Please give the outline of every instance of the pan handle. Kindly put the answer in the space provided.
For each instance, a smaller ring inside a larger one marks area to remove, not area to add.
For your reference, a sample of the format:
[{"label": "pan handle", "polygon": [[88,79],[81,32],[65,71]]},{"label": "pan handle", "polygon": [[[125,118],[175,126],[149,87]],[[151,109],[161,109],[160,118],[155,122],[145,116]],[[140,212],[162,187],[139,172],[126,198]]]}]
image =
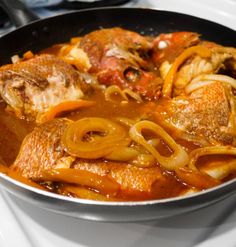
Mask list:
[{"label": "pan handle", "polygon": [[36,15],[20,1],[18,0],[0,0],[0,3],[3,8],[7,13],[9,17],[15,26],[18,27],[25,25],[31,22],[39,19],[40,18]]}]

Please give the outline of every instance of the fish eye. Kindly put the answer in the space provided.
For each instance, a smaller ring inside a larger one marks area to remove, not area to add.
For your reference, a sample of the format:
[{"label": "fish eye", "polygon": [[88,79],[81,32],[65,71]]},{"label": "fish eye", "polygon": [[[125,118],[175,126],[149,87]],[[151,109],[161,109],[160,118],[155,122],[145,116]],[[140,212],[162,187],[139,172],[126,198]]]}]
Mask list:
[{"label": "fish eye", "polygon": [[123,73],[124,74],[124,78],[129,82],[135,82],[140,79],[141,73],[142,72],[138,69],[133,67],[129,67],[125,69]]}]

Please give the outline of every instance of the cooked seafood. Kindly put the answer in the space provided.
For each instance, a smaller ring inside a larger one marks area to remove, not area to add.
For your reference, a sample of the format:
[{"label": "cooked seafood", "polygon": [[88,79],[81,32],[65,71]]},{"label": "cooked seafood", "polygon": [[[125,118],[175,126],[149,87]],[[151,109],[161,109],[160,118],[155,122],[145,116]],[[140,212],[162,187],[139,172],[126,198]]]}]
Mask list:
[{"label": "cooked seafood", "polygon": [[[87,160],[71,156],[66,152],[61,139],[68,126],[73,121],[66,119],[56,119],[35,128],[25,139],[15,163],[12,165],[12,169],[20,173],[25,177],[38,182],[46,181],[49,176],[51,182],[60,182],[71,183],[79,185],[84,185],[97,190],[102,194],[112,192],[111,196],[123,191],[128,194],[136,194],[140,193],[147,197],[152,191],[152,186],[154,182],[165,184],[166,176],[162,174],[160,168],[155,165],[147,169],[123,163],[111,161],[91,160],[91,158]],[[96,183],[90,179],[94,177],[100,182]],[[82,173],[83,177],[77,175]],[[71,173],[68,172],[73,169]],[[64,189],[65,194],[66,189]]]},{"label": "cooked seafood", "polygon": [[180,133],[184,133],[188,136],[190,140],[197,136],[196,142],[204,145],[216,145],[220,144],[225,145],[232,145],[235,140],[235,131],[232,127],[234,124],[234,117],[231,119],[232,109],[230,106],[230,101],[234,99],[229,88],[220,82],[212,81],[211,84],[202,87],[194,91],[189,95],[179,96],[172,99],[167,99],[156,105],[155,109],[153,109],[155,121],[162,123],[163,127],[165,126],[174,132]]},{"label": "cooked seafood", "polygon": [[8,105],[10,110],[14,112],[19,118],[35,119],[40,118],[41,114],[48,111],[52,107],[60,103],[67,101],[75,101],[83,98],[84,94],[81,85],[83,83],[77,71],[70,65],[53,55],[42,54],[44,55],[36,56],[24,61],[20,61],[14,64],[2,66],[0,70],[0,94],[2,98]]},{"label": "cooked seafood", "polygon": [[77,45],[87,54],[91,65],[89,72],[96,73],[99,83],[106,85],[116,85],[124,89],[128,88],[136,92],[137,92],[145,98],[154,99],[160,97],[160,85],[162,81],[158,74],[154,69],[154,67],[151,62],[146,59],[146,55],[151,49],[152,45],[151,40],[136,33],[119,28],[115,28],[111,29],[105,29],[92,32],[82,38]]},{"label": "cooked seafood", "polygon": [[[10,144],[0,147],[0,171],[20,180],[53,192],[68,196],[96,200],[112,201],[147,200],[189,195],[221,184],[236,177],[236,49],[200,39],[200,34],[188,32],[179,32],[150,37],[119,28],[95,30],[82,37],[73,37],[69,42],[53,46],[34,55],[30,50],[21,57],[17,55],[12,58],[13,64],[0,67],[0,92],[3,101],[0,108],[0,127],[2,134],[0,141],[10,138]],[[12,151],[9,157],[5,155],[12,147]]]}]

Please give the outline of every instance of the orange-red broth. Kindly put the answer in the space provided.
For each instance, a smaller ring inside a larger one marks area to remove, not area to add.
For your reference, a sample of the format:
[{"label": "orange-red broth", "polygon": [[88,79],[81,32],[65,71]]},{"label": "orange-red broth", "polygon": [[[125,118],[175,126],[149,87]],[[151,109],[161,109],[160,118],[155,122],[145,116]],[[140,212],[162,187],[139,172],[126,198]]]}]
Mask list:
[{"label": "orange-red broth", "polygon": [[[25,178],[8,168],[14,161],[19,151],[22,142],[27,133],[31,132],[35,125],[33,122],[28,122],[17,118],[5,110],[6,106],[4,103],[0,103],[0,158],[0,172],[6,173],[8,175],[13,178],[31,186],[58,193],[64,193],[64,184],[62,183],[49,183],[47,182],[38,184]],[[155,120],[150,113],[155,109],[154,104],[149,102],[139,103],[131,100],[125,104],[120,104],[120,102],[109,102],[105,100],[103,92],[97,88],[88,96],[88,100],[92,100],[97,103],[93,106],[82,109],[75,112],[65,114],[64,116],[73,120],[76,120],[85,117],[99,117],[113,119],[124,117],[132,119],[140,119],[144,118],[155,122]],[[162,168],[163,179],[154,183],[150,192],[146,193],[141,192],[141,191],[129,193],[129,191],[124,191],[118,194],[110,200],[144,200],[165,198],[174,197],[186,193],[191,187],[179,179],[174,172],[166,171]],[[98,195],[87,193],[91,188],[83,188],[86,190],[79,193],[89,199],[102,200],[110,199],[95,193]],[[210,157],[200,158],[198,162],[198,166],[202,166],[211,160],[229,159],[232,157],[212,156]],[[185,148],[188,152],[198,147],[195,144],[181,140],[175,140]],[[171,152],[165,143],[159,143],[158,150],[161,154],[169,156]],[[54,47],[44,50],[43,53],[57,54],[59,48],[58,46],[54,46]],[[158,104],[165,106],[165,99],[159,99]],[[72,193],[65,193],[68,196],[76,196]],[[226,179],[227,180],[236,177],[236,175],[233,175]],[[196,188],[200,190],[203,188]],[[161,125],[163,123],[157,123]]]}]

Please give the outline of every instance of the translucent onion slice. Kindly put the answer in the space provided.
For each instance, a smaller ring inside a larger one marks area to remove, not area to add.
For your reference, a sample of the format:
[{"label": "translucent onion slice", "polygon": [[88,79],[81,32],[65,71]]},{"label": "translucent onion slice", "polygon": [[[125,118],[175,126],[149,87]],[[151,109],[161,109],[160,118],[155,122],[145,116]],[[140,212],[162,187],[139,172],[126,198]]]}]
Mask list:
[{"label": "translucent onion slice", "polygon": [[139,94],[137,93],[136,93],[130,89],[127,88],[123,90],[123,93],[127,96],[128,96],[133,99],[137,101],[138,102],[143,102]]},{"label": "translucent onion slice", "polygon": [[104,176],[98,175],[94,173],[82,170],[74,169],[70,169],[72,168],[66,169],[62,168],[60,169],[56,169],[49,171],[45,171],[42,178],[43,179],[47,181],[52,181],[63,182],[72,184],[76,184],[89,187],[89,188],[93,188],[97,190],[101,193],[106,195],[108,194],[112,195],[117,193],[120,187],[120,186],[116,181],[111,178],[107,177],[109,176]]},{"label": "translucent onion slice", "polygon": [[108,101],[114,102],[115,100],[113,99],[114,95],[119,95],[123,101],[124,101],[128,102],[128,98],[124,92],[117,86],[115,85],[111,85],[113,86],[109,86],[108,89],[107,87],[104,93],[105,97],[105,100]]},{"label": "translucent onion slice", "polygon": [[36,121],[39,124],[43,124],[41,123],[47,122],[55,118],[59,115],[66,112],[77,110],[80,108],[89,107],[94,105],[95,103],[96,102],[85,100],[80,99],[78,100],[71,100],[62,102],[56,105],[51,107],[48,111],[38,114]]},{"label": "translucent onion slice", "polygon": [[130,89],[126,89],[122,90],[121,88],[116,85],[112,85],[107,88],[106,89],[104,93],[106,102],[107,101],[115,102],[117,101],[113,98],[115,94],[121,97],[121,102],[128,102],[129,100],[128,96],[133,99],[137,101],[138,102],[142,102],[140,95],[134,92]]},{"label": "translucent onion slice", "polygon": [[236,80],[233,78],[229,76],[218,74],[204,74],[206,75],[201,75],[195,78],[191,81],[189,85],[186,86],[185,91],[188,94],[200,88],[208,85],[216,81],[225,83],[236,89]]},{"label": "translucent onion slice", "polygon": [[116,201],[116,199],[114,198],[103,195],[91,190],[80,186],[72,185],[64,185],[60,190],[63,194],[68,195],[68,196],[72,194],[77,197],[80,198],[92,200],[101,201]]},{"label": "translucent onion slice", "polygon": [[179,179],[180,179],[185,183],[196,188],[205,189],[210,188],[216,186],[220,184],[220,181],[206,174],[194,169],[194,170],[187,167],[182,167],[175,170],[175,171]]},{"label": "translucent onion slice", "polygon": [[[131,127],[129,132],[131,139],[146,148],[155,158],[161,166],[168,170],[174,170],[178,167],[182,167],[188,164],[189,159],[188,155],[182,147],[176,143],[168,133],[162,128],[158,125],[152,122],[144,120],[137,123],[133,126]],[[144,137],[142,133],[143,130],[149,130],[151,131],[160,137],[170,148],[173,152],[171,156],[167,157],[160,154],[153,145],[150,144]]]},{"label": "translucent onion slice", "polygon": [[192,93],[192,92],[197,90],[203,87],[208,86],[214,83],[215,83],[215,81],[211,81],[205,80],[206,81],[201,81],[192,83],[192,82],[185,87],[185,93],[188,94]]},{"label": "translucent onion slice", "polygon": [[196,165],[197,160],[201,157],[207,155],[220,155],[218,154],[227,155],[232,155],[236,156],[236,148],[231,146],[212,146],[210,147],[205,147],[196,149],[191,152],[190,155],[189,167],[192,169],[197,170]]},{"label": "translucent onion slice", "polygon": [[129,118],[123,117],[117,117],[113,120],[115,120],[121,124],[127,127],[130,127],[134,125],[137,121]]},{"label": "translucent onion slice", "polygon": [[91,159],[95,159],[104,157],[108,155],[118,148],[126,146],[130,143],[130,139],[127,132],[126,128],[114,122],[107,119],[91,117],[92,118],[84,118],[70,124],[64,133],[62,138],[62,142],[66,150],[70,155],[82,158]]},{"label": "translucent onion slice", "polygon": [[133,148],[129,147],[121,147],[116,149],[109,154],[104,157],[107,159],[117,161],[129,161],[135,158],[139,155],[139,152]]},{"label": "translucent onion slice", "polygon": [[199,170],[201,170],[201,171],[216,179],[220,179],[221,180],[225,178],[236,171],[236,161],[235,159],[231,161],[227,161],[223,162],[222,161],[218,162],[213,162],[213,165],[212,162],[209,166],[205,166]]},{"label": "translucent onion slice", "polygon": [[132,164],[138,167],[144,168],[151,167],[155,166],[156,165],[156,161],[153,155],[149,154],[141,154],[143,153],[139,154],[136,158],[137,159],[132,160]]},{"label": "translucent onion slice", "polygon": [[163,90],[162,90],[164,98],[165,97],[171,97],[173,84],[175,77],[176,74],[179,68],[185,61],[187,59],[193,55],[196,54],[202,57],[210,57],[211,55],[211,51],[207,48],[203,46],[197,45],[198,46],[193,46],[184,50],[175,60],[168,72],[165,78],[163,86]]}]

